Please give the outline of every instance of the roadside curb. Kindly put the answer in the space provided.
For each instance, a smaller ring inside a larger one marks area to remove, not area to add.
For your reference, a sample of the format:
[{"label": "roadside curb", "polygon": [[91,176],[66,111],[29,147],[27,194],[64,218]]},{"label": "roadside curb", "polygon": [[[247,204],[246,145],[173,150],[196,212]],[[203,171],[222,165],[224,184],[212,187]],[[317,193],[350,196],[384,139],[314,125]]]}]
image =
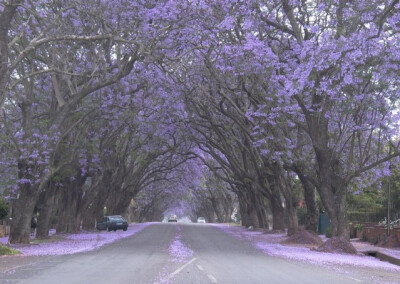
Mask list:
[{"label": "roadside curb", "polygon": [[388,254],[384,253],[380,252],[382,251],[371,250],[373,251],[369,250],[368,251],[364,251],[362,252],[366,255],[375,257],[381,260],[382,261],[386,261],[393,264],[400,266],[400,259]]},{"label": "roadside curb", "polygon": [[392,264],[400,266],[400,248],[385,248],[376,246],[367,242],[361,241],[358,240],[360,239],[353,239],[351,242],[354,247],[356,248],[358,252],[364,255],[375,257],[380,260],[388,262]]}]

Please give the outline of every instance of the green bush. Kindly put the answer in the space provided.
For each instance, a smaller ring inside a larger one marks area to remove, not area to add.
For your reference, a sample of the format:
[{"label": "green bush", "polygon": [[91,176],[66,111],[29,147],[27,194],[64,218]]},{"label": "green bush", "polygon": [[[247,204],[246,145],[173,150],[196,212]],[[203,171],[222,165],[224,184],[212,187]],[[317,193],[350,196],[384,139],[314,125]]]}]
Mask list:
[{"label": "green bush", "polygon": [[0,198],[0,220],[2,220],[7,217],[9,209],[9,205],[7,203],[4,198]]},{"label": "green bush", "polygon": [[348,219],[351,222],[378,222],[382,220],[386,215],[387,214],[385,209],[383,207],[382,209],[378,209],[369,211],[347,211]]},{"label": "green bush", "polygon": [[362,231],[364,227],[364,224],[357,224],[353,227],[357,230],[360,231]]}]

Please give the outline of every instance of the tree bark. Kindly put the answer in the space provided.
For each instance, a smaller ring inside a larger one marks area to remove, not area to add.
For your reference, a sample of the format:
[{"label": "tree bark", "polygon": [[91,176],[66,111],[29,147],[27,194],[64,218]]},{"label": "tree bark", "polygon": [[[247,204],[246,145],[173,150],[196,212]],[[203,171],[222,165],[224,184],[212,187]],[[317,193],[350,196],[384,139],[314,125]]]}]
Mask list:
[{"label": "tree bark", "polygon": [[57,233],[75,233],[80,231],[81,219],[80,211],[81,211],[83,191],[83,186],[87,177],[85,176],[81,176],[80,172],[75,176],[75,180],[72,182],[67,179],[63,181],[63,190],[59,204],[59,215],[57,227]]},{"label": "tree bark", "polygon": [[273,222],[272,226],[273,230],[280,230],[284,231],[285,229],[284,212],[284,208],[282,205],[282,201],[279,193],[275,193],[270,200],[272,213],[273,221]]},{"label": "tree bark", "polygon": [[14,202],[12,210],[12,220],[10,228],[10,233],[9,242],[13,244],[17,243],[28,244],[30,240],[30,226],[34,211],[36,203],[39,197],[39,191],[38,189],[39,185],[35,184],[30,184],[34,179],[30,172],[31,168],[26,160],[18,160],[18,178],[21,180],[25,180],[30,182],[19,184],[19,198]]},{"label": "tree bark", "polygon": [[48,237],[52,219],[56,202],[56,193],[57,187],[53,184],[51,182],[45,193],[44,199],[43,201],[43,205],[40,209],[39,213],[37,230],[36,231],[36,238],[41,239],[49,238]]},{"label": "tree bark", "polygon": [[282,194],[285,199],[287,217],[288,219],[288,223],[287,225],[288,229],[287,234],[290,236],[298,232],[298,224],[297,209],[296,211],[298,200],[295,200],[294,194],[293,190],[294,190],[290,183],[291,181],[285,178],[285,170],[278,164],[273,164],[272,169],[274,174],[272,178],[274,180],[272,185],[279,187]]},{"label": "tree bark", "polygon": [[[9,43],[8,36],[12,21],[13,21],[18,6],[22,1],[10,0],[6,5],[5,3],[3,11],[0,14],[0,108],[2,111],[7,89],[6,86],[9,79],[8,77],[10,72],[8,67],[9,59],[9,46],[8,48]],[[1,114],[0,119],[3,119]]]},{"label": "tree bark", "polygon": [[238,198],[239,200],[239,209],[241,217],[241,222],[242,226],[247,227],[251,226],[250,225],[249,217],[247,211],[247,204],[245,200],[244,194],[242,193],[241,193]]},{"label": "tree bark", "polygon": [[297,172],[297,174],[302,184],[302,186],[304,190],[304,195],[306,206],[307,211],[306,214],[306,222],[305,229],[310,231],[317,232],[318,228],[318,220],[319,214],[318,209],[315,198],[316,191],[314,186],[312,184],[307,178],[304,174]]}]

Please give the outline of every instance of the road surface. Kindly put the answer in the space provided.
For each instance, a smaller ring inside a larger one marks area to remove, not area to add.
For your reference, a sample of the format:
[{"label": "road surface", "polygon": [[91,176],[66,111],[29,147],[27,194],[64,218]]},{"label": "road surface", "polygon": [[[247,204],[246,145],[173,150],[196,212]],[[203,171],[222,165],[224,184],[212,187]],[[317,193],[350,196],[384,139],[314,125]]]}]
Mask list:
[{"label": "road surface", "polygon": [[[368,281],[355,273],[345,273],[304,263],[296,262],[268,256],[257,250],[249,243],[237,239],[225,233],[217,227],[206,224],[155,223],[133,236],[119,241],[92,252],[63,256],[40,257],[34,262],[19,268],[13,273],[2,275],[1,283],[54,283],[58,284],[71,283],[184,283],[331,283],[360,283]],[[177,239],[193,253],[180,258],[171,255],[170,246]]]}]

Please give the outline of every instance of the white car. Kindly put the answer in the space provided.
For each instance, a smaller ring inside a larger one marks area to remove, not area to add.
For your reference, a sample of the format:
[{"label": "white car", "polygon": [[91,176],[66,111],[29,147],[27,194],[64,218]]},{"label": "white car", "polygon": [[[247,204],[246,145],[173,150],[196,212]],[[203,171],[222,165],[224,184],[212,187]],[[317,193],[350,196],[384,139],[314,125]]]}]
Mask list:
[{"label": "white car", "polygon": [[206,221],[204,217],[198,217],[197,219],[197,223],[206,223]]},{"label": "white car", "polygon": [[176,215],[172,215],[168,217],[168,222],[178,222],[178,219]]}]

